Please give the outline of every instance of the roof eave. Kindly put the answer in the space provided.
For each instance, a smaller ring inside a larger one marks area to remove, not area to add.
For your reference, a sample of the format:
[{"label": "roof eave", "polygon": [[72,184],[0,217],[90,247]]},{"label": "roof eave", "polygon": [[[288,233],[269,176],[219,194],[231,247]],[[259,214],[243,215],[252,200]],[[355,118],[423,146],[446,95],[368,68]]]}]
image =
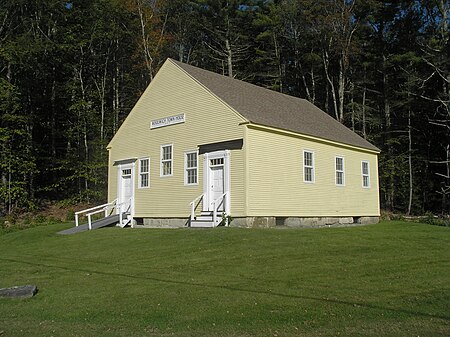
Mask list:
[{"label": "roof eave", "polygon": [[284,134],[302,138],[310,140],[317,141],[328,144],[329,145],[333,145],[347,148],[355,150],[377,154],[381,153],[381,150],[374,146],[371,148],[364,147],[352,144],[349,144],[319,137],[297,132],[285,129],[275,127],[261,124],[250,121],[246,121],[239,124],[240,125],[245,125],[248,127],[252,127],[268,131],[276,132]]}]

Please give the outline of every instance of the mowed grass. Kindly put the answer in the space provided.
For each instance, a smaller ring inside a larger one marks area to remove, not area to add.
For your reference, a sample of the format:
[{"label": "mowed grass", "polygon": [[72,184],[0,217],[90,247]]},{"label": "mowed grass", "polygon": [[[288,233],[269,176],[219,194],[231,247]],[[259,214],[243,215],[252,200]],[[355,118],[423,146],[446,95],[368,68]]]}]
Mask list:
[{"label": "mowed grass", "polygon": [[328,228],[307,230],[289,229],[241,229],[233,228],[160,230],[107,228],[68,236],[60,236],[55,233],[71,224],[53,225],[0,235],[0,287],[29,284],[36,284],[40,290],[34,298],[23,300],[0,299],[0,336],[305,336],[450,336],[450,228],[403,222],[386,222],[376,225],[348,228]]}]

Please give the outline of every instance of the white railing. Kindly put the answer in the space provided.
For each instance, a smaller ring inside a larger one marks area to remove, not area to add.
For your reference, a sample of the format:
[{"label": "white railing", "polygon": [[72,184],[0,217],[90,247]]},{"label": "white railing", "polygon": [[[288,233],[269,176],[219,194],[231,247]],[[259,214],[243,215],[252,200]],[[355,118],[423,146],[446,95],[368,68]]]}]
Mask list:
[{"label": "white railing", "polygon": [[[116,204],[116,208],[119,214],[119,223],[122,224],[123,220],[123,216],[124,212],[128,212],[131,210],[131,206],[133,202],[133,197],[128,198],[130,199],[124,201],[124,202]],[[124,205],[128,205],[128,206],[125,210],[121,210]],[[133,219],[130,220],[133,221]]]},{"label": "white railing", "polygon": [[204,194],[202,194],[196,198],[191,202],[190,201],[191,210],[191,214],[190,219],[192,222],[195,218],[195,211],[196,207],[200,202],[203,199],[204,195]]},{"label": "white railing", "polygon": [[103,212],[106,218],[108,215],[108,210],[113,209],[117,203],[117,198],[110,203],[108,203],[97,206],[87,209],[76,212],[75,213],[75,225],[79,227],[79,216],[85,213],[88,213],[84,215],[88,217],[89,230],[90,229],[92,229],[92,215]]},{"label": "white railing", "polygon": [[[213,222],[215,227],[217,224],[217,210],[219,204],[220,206],[220,203],[218,204],[219,201],[222,201],[224,212],[226,209],[226,200],[227,192],[226,192],[221,195],[221,196],[217,198],[212,202],[213,206]],[[228,225],[227,220],[226,218],[225,220],[225,226],[227,226]]]}]

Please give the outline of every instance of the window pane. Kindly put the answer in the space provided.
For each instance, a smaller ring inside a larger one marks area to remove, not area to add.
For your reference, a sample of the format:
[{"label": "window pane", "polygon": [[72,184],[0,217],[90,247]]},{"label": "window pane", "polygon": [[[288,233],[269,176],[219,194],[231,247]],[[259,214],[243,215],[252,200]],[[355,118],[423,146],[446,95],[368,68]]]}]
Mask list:
[{"label": "window pane", "polygon": [[212,166],[223,165],[224,163],[224,158],[218,158],[214,159],[211,159],[210,161],[210,165]]},{"label": "window pane", "polygon": [[162,159],[164,160],[168,160],[172,159],[172,146],[164,146],[163,149],[163,154]]},{"label": "window pane", "polygon": [[163,149],[163,160],[168,160],[172,159],[172,146],[168,145],[170,146],[164,146]]},{"label": "window pane", "polygon": [[336,172],[336,184],[339,185],[343,185],[343,172]]},{"label": "window pane", "polygon": [[343,171],[343,158],[341,158],[337,157],[336,160],[336,170],[341,171]]},{"label": "window pane", "polygon": [[362,162],[362,170],[363,174],[367,174],[366,175],[369,173],[368,170],[368,163],[366,162]]},{"label": "window pane", "polygon": [[196,184],[197,182],[197,169],[190,169],[188,170],[187,171],[187,183],[190,184]]},{"label": "window pane", "polygon": [[310,152],[304,152],[304,165],[308,166],[312,166],[312,153]]},{"label": "window pane", "polygon": [[163,175],[170,175],[172,171],[172,165],[171,161],[165,161],[167,162],[163,162]]},{"label": "window pane", "polygon": [[363,176],[363,185],[364,187],[368,187],[369,185],[369,177],[367,176]]},{"label": "window pane", "polygon": [[305,167],[305,181],[310,181],[314,180],[312,178],[312,168],[308,167]]},{"label": "window pane", "polygon": [[141,174],[141,187],[146,187],[150,186],[148,184],[148,175],[146,172],[145,174]]},{"label": "window pane", "polygon": [[140,171],[141,173],[145,173],[149,172],[149,160],[147,159],[144,159],[140,160],[140,166],[141,164]]},{"label": "window pane", "polygon": [[193,168],[197,167],[197,154],[195,153],[188,153],[187,156],[187,168]]}]

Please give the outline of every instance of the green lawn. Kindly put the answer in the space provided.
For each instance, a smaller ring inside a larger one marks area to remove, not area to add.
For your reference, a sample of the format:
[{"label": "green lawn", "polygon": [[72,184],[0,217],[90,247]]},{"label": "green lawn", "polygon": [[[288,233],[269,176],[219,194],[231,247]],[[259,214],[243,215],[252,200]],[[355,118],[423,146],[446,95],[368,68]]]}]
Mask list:
[{"label": "green lawn", "polygon": [[108,228],[69,236],[55,235],[56,231],[70,227],[69,224],[51,225],[0,235],[0,287],[35,283],[40,290],[34,298],[25,300],[0,299],[0,336],[290,336],[450,336],[450,228],[403,222],[386,222],[377,225],[349,228],[328,228],[307,230],[285,229],[237,229],[233,228],[156,230]]}]

